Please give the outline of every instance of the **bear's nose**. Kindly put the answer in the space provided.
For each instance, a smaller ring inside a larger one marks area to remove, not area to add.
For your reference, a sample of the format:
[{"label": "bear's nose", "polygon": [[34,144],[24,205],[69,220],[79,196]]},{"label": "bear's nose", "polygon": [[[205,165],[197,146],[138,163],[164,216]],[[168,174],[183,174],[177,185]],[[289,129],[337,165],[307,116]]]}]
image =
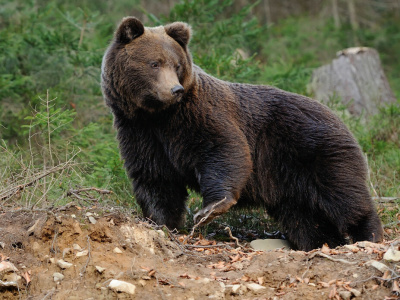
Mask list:
[{"label": "bear's nose", "polygon": [[171,93],[174,95],[183,94],[184,90],[183,86],[179,85],[174,86],[171,90]]}]

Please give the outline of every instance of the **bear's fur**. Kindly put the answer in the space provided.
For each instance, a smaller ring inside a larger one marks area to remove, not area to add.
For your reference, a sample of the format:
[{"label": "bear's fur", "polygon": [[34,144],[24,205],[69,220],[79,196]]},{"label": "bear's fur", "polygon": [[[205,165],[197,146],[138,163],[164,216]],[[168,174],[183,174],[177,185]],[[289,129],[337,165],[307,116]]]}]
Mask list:
[{"label": "bear's fur", "polygon": [[127,17],[121,22],[103,59],[102,70],[102,89],[106,103],[112,109],[121,152],[128,175],[132,178],[135,196],[146,217],[172,228],[182,226],[188,187],[201,193],[204,207],[194,218],[203,225],[236,204],[246,206],[263,206],[272,217],[279,222],[289,241],[298,249],[309,250],[327,244],[332,247],[345,243],[348,235],[355,241],[365,240],[380,241],[383,234],[382,227],[367,188],[367,166],[359,146],[347,128],[327,107],[309,98],[270,87],[226,82],[208,75],[193,63],[188,47],[192,29],[187,24],[179,22],[153,28],[145,27],[137,18]]}]

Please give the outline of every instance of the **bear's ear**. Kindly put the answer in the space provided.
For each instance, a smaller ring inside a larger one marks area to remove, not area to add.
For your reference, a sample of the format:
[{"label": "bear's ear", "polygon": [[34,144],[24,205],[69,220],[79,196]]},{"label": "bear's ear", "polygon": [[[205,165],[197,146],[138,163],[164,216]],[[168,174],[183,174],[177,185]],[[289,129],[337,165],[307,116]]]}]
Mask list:
[{"label": "bear's ear", "polygon": [[137,18],[133,17],[127,17],[122,20],[115,34],[116,40],[118,42],[122,43],[126,43],[126,44],[130,42],[134,39],[140,36],[144,33],[144,27],[143,25]]},{"label": "bear's ear", "polygon": [[164,28],[167,34],[180,44],[185,50],[190,40],[191,34],[191,28],[188,24],[181,22],[175,22],[164,26]]}]

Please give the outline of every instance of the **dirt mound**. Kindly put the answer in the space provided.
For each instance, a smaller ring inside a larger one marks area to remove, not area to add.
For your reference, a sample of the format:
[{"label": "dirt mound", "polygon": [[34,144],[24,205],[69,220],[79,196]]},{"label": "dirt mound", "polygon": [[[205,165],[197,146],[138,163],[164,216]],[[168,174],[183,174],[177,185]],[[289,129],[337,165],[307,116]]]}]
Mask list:
[{"label": "dirt mound", "polygon": [[119,212],[85,211],[76,207],[69,207],[62,211],[9,211],[0,213],[0,299],[212,299],[352,299],[397,299],[399,274],[398,264],[381,259],[389,250],[396,254],[398,249],[397,243],[375,244],[366,242],[335,249],[323,248],[308,253],[283,249],[267,252],[254,251],[245,246],[235,248],[234,243],[224,243],[197,238],[183,243],[185,237],[141,221],[133,216]]}]

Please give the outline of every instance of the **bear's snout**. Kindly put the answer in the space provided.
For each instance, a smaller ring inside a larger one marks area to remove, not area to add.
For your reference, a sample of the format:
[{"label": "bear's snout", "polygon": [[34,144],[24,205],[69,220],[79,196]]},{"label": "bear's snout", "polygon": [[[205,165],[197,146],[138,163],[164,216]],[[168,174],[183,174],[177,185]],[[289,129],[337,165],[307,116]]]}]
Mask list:
[{"label": "bear's snout", "polygon": [[180,95],[184,93],[184,89],[183,86],[179,85],[175,85],[171,90],[172,95],[175,96]]}]

